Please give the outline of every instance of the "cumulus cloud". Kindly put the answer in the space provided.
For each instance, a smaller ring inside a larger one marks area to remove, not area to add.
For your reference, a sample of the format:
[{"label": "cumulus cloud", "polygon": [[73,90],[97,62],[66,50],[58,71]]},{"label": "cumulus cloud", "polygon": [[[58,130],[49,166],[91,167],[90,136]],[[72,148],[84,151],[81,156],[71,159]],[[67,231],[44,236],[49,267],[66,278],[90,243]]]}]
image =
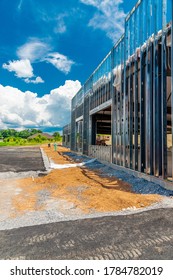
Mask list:
[{"label": "cumulus cloud", "polygon": [[97,10],[93,17],[94,18],[91,18],[88,25],[94,28],[95,29],[100,29],[106,32],[107,36],[115,43],[120,37],[124,32],[124,20],[126,15],[125,15],[124,11],[120,8],[120,4],[122,4],[124,0],[80,0],[81,3],[95,7]]},{"label": "cumulus cloud", "polygon": [[27,83],[32,83],[36,84],[40,83],[44,83],[44,80],[40,77],[39,76],[34,79],[30,79],[34,77],[35,77],[32,66],[29,60],[30,59],[23,59],[21,60],[9,61],[8,64],[6,64],[4,63],[2,67],[10,72],[14,72],[16,77],[21,78]]},{"label": "cumulus cloud", "polygon": [[23,128],[36,127],[42,128],[43,127],[58,127],[60,128],[70,121],[70,110],[71,98],[77,93],[81,86],[81,84],[78,80],[74,81],[70,80],[67,80],[64,85],[52,90],[49,94],[45,94],[44,96],[40,97],[35,93],[29,91],[23,92],[16,88],[8,86],[4,87],[5,86],[0,85],[0,96],[1,104],[0,111],[1,115],[0,124],[0,129],[9,128],[13,127],[17,129]]},{"label": "cumulus cloud", "polygon": [[[51,48],[52,47],[48,44],[44,43],[38,39],[34,38],[32,38],[32,39],[22,46],[18,48],[17,53],[17,54],[20,59],[28,59],[32,62],[41,62],[46,61],[46,62],[51,64],[59,70],[65,74],[69,73],[73,64],[75,64],[75,62],[70,59],[66,56],[57,52],[50,52]],[[58,27],[63,29],[63,25]]]},{"label": "cumulus cloud", "polygon": [[23,80],[27,83],[39,84],[37,83],[44,83],[44,80],[40,77],[39,76],[34,79],[31,79],[27,78]]},{"label": "cumulus cloud", "polygon": [[[26,83],[31,83],[35,84],[44,83],[44,81],[40,76],[36,77],[33,72],[33,68],[31,64],[41,62],[46,62],[51,64],[57,69],[65,74],[68,74],[71,70],[72,65],[76,64],[75,63],[74,61],[70,59],[66,56],[57,52],[51,52],[52,50],[51,46],[47,43],[45,43],[40,40],[36,38],[30,38],[27,43],[21,46],[17,49],[17,55],[19,59],[20,60],[9,61],[9,62],[2,65],[3,69],[5,69],[11,72],[14,72],[15,74],[18,78],[22,78]],[[59,28],[62,28],[61,32],[63,32],[63,25],[60,25]],[[60,18],[60,23],[63,18],[66,15],[62,15],[62,19]]]},{"label": "cumulus cloud", "polygon": [[34,76],[33,71],[33,69],[29,60],[27,59],[21,59],[23,60],[19,60],[9,61],[8,64],[6,64],[4,63],[2,67],[7,70],[11,72],[15,72],[15,75],[20,78],[30,78]]},{"label": "cumulus cloud", "polygon": [[59,70],[66,74],[68,74],[70,72],[71,68],[74,63],[74,61],[70,60],[68,57],[57,52],[53,52],[55,53],[49,53],[47,57],[45,58],[45,62],[46,61],[52,64],[53,65]]}]

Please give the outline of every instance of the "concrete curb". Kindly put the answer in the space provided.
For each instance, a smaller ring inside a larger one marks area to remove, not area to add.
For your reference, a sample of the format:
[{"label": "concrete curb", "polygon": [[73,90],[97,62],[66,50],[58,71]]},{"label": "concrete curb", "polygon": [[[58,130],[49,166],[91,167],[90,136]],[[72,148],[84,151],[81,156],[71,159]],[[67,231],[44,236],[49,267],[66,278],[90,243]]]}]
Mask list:
[{"label": "concrete curb", "polygon": [[44,148],[40,148],[40,149],[42,156],[43,161],[46,171],[50,171],[51,167],[50,169],[50,163],[49,159],[45,153],[43,149]]}]

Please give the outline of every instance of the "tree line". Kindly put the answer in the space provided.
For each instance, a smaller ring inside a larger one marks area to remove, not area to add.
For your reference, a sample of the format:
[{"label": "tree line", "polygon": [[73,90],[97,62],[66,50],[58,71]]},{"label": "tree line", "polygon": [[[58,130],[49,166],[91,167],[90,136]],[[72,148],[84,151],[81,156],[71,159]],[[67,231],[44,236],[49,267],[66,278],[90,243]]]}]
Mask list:
[{"label": "tree line", "polygon": [[[60,142],[62,141],[62,137],[59,132],[54,132],[52,136],[53,136],[53,138],[48,140],[48,138],[41,134],[43,133],[41,130],[37,129],[27,129],[19,131],[18,131],[14,129],[2,129],[4,130],[0,130],[0,146],[13,145],[18,145],[37,144],[46,142],[50,141],[49,142],[55,141]],[[27,138],[34,135],[36,134],[38,134],[33,138],[29,139]]]},{"label": "tree line", "polygon": [[33,129],[27,129],[19,131],[18,131],[14,129],[3,129],[5,130],[0,130],[0,138],[4,138],[3,139],[11,137],[16,137],[17,139],[17,137],[21,138],[26,139],[30,136],[31,136],[37,133],[42,133],[42,131],[41,130]]}]

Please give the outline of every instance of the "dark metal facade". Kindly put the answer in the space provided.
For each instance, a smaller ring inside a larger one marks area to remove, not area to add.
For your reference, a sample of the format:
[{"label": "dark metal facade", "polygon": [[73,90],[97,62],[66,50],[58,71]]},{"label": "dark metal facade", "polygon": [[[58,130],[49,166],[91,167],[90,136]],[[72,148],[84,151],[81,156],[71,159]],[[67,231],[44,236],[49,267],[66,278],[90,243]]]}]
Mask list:
[{"label": "dark metal facade", "polygon": [[63,140],[62,142],[63,146],[68,147],[66,148],[70,148],[71,146],[71,124],[69,124],[63,127]]},{"label": "dark metal facade", "polygon": [[[102,133],[110,131],[112,138],[112,163],[158,177],[172,180],[173,174],[173,144],[173,128],[172,130],[173,118],[172,110],[173,102],[173,71],[171,66],[173,59],[173,39],[172,32],[173,28],[172,19],[173,10],[172,5],[172,0],[140,0],[125,20],[125,33],[89,78],[72,100],[71,135],[71,150],[80,150],[87,155],[89,150],[89,145],[96,145],[96,140],[95,136],[98,132]],[[83,145],[78,145],[78,136]]]}]

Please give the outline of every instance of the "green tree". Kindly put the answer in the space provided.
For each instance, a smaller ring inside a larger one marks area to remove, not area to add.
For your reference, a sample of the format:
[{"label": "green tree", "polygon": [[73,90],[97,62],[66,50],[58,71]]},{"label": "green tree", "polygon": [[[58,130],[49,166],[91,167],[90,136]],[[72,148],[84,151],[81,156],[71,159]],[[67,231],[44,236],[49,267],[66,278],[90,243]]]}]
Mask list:
[{"label": "green tree", "polygon": [[3,138],[14,137],[12,136],[16,137],[18,134],[18,132],[16,130],[12,129],[4,129],[6,130],[2,130],[1,133],[1,134]]},{"label": "green tree", "polygon": [[36,137],[32,139],[32,143],[33,142],[41,143],[47,140],[47,138],[41,135],[40,135],[36,136]]},{"label": "green tree", "polygon": [[25,129],[27,130],[23,130],[18,133],[18,136],[22,138],[27,139],[31,134],[29,129]]},{"label": "green tree", "polygon": [[42,133],[42,131],[37,129],[31,129],[30,131],[30,135],[33,135],[37,133]]},{"label": "green tree", "polygon": [[56,141],[61,141],[62,138],[59,132],[55,132],[54,131],[53,136]]}]

